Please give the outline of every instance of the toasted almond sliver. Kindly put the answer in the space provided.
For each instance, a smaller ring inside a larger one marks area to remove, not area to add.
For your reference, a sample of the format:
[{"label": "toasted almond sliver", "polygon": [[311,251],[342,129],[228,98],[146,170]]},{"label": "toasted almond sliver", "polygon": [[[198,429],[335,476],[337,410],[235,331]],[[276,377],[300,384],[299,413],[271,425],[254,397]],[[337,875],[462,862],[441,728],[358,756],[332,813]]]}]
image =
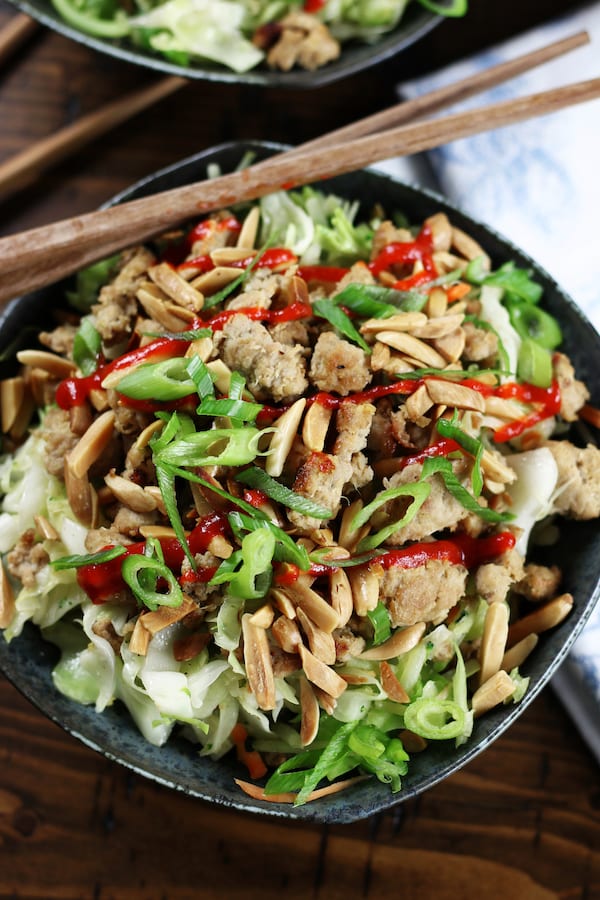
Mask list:
[{"label": "toasted almond sliver", "polygon": [[491,267],[491,260],[480,245],[471,237],[465,232],[458,228],[452,227],[452,247],[462,256],[469,260],[478,258],[482,258],[483,268],[488,272]]},{"label": "toasted almond sliver", "polygon": [[301,643],[299,650],[305,675],[311,683],[316,685],[332,697],[336,699],[346,690],[347,684],[333,669],[319,660],[305,647]]},{"label": "toasted almond sliver", "polygon": [[0,393],[1,427],[3,433],[8,433],[13,426],[25,397],[26,384],[22,375],[0,381]]},{"label": "toasted almond sliver", "polygon": [[505,652],[502,661],[501,668],[509,673],[512,669],[521,665],[535,648],[539,641],[538,635],[533,633],[528,635]]},{"label": "toasted almond sliver", "polygon": [[34,399],[33,395],[29,386],[27,386],[23,400],[18,410],[10,429],[10,435],[13,440],[18,440],[24,436],[28,428],[34,413],[38,407]]},{"label": "toasted almond sliver", "polygon": [[253,248],[235,246],[237,247],[220,247],[213,249],[210,253],[210,258],[215,266],[221,266],[230,267],[234,264],[256,256],[256,250]]},{"label": "toasted almond sliver", "polygon": [[272,606],[268,603],[266,603],[257,610],[251,616],[250,621],[252,625],[260,628],[267,629],[271,627],[274,617],[274,611]]},{"label": "toasted almond sliver", "polygon": [[163,630],[167,627],[181,620],[195,608],[194,602],[188,598],[184,598],[180,606],[176,607],[159,606],[156,610],[149,612],[143,614],[143,627],[152,635],[153,635]]},{"label": "toasted almond sliver", "polygon": [[462,324],[464,317],[463,313],[452,313],[452,314],[431,318],[422,326],[413,329],[411,333],[416,337],[423,339],[435,339],[443,337],[451,333]]},{"label": "toasted almond sliver", "polygon": [[311,653],[319,660],[327,665],[334,665],[336,661],[336,651],[335,642],[331,633],[324,631],[316,626],[306,614],[299,605],[297,609],[297,618],[308,641]]},{"label": "toasted almond sliver", "polygon": [[245,613],[242,617],[242,625],[244,660],[249,688],[255,696],[259,709],[268,710],[274,709],[276,701],[275,683],[267,635],[265,630],[252,624],[251,619],[251,614]]},{"label": "toasted almond sliver", "polygon": [[412,394],[408,396],[405,402],[405,409],[407,417],[414,422],[430,410],[434,402],[431,397],[428,390],[427,384],[422,384]]},{"label": "toasted almond sliver", "polygon": [[302,746],[306,746],[312,743],[317,735],[320,717],[319,705],[313,688],[305,676],[301,674],[300,679],[300,697],[301,717],[300,738]]},{"label": "toasted almond sliver", "polygon": [[59,535],[54,527],[45,516],[41,515],[34,516],[34,521],[38,531],[44,540],[54,541],[59,539]]},{"label": "toasted almond sliver", "polygon": [[511,484],[516,480],[517,476],[516,471],[511,467],[505,464],[500,454],[485,449],[481,456],[481,467],[483,472],[486,477],[486,482],[490,479],[503,485]]},{"label": "toasted almond sliver", "polygon": [[139,513],[146,513],[155,510],[157,506],[155,498],[150,493],[146,492],[142,486],[112,472],[106,475],[104,480],[116,499],[129,509]]},{"label": "toasted almond sliver", "polygon": [[333,569],[330,578],[331,601],[332,607],[338,615],[339,623],[338,627],[343,627],[351,617],[354,610],[353,596],[350,582],[346,573],[343,568]]},{"label": "toasted almond sliver", "polygon": [[225,287],[240,276],[240,268],[225,266],[216,266],[215,268],[193,279],[190,283],[194,288],[205,296],[213,294]]},{"label": "toasted almond sliver", "polygon": [[212,554],[220,559],[229,559],[233,552],[233,546],[223,535],[217,534],[212,537],[208,544],[207,549]]},{"label": "toasted almond sliver", "polygon": [[260,206],[253,206],[245,218],[238,236],[236,244],[238,248],[254,248],[256,241],[260,219]]},{"label": "toasted almond sliver", "polygon": [[209,337],[204,337],[190,343],[185,355],[188,358],[199,357],[203,362],[207,362],[210,357],[213,350],[213,340]]},{"label": "toasted almond sliver", "polygon": [[479,412],[483,412],[485,407],[485,402],[482,394],[478,391],[468,387],[446,380],[439,378],[427,379],[426,386],[429,394],[434,403],[439,404],[444,404],[446,407],[473,410]]},{"label": "toasted almond sliver", "polygon": [[512,680],[506,671],[499,670],[475,691],[472,697],[472,710],[475,717],[479,716],[508,699],[514,692],[515,686]]},{"label": "toasted almond sliver", "polygon": [[446,292],[440,287],[435,287],[430,291],[425,309],[430,319],[439,317],[445,315],[448,307],[448,301]]},{"label": "toasted almond sliver", "polygon": [[89,528],[96,527],[98,522],[98,500],[97,493],[91,485],[86,472],[80,478],[74,474],[65,460],[64,471],[65,488],[70,507],[80,522]]},{"label": "toasted almond sliver", "polygon": [[365,334],[372,333],[377,334],[382,331],[403,332],[411,332],[416,328],[425,326],[428,321],[427,317],[423,312],[402,312],[385,319],[377,318],[369,319],[361,326],[360,331]]},{"label": "toasted almond sliver", "polygon": [[538,607],[534,611],[522,618],[515,621],[509,628],[508,647],[511,648],[527,636],[531,634],[539,634],[553,628],[562,622],[573,608],[573,598],[571,594],[565,593]]},{"label": "toasted almond sliver", "polygon": [[219,392],[224,395],[228,395],[230,387],[232,373],[228,366],[220,359],[216,359],[206,363],[206,368],[210,373]]},{"label": "toasted almond sliver", "polygon": [[457,363],[463,353],[466,341],[464,329],[460,327],[449,334],[434,341],[434,346],[444,360],[444,366],[446,361],[452,363]]},{"label": "toasted almond sliver", "polygon": [[480,670],[479,675],[479,683],[483,684],[501,668],[503,656],[505,651],[508,632],[509,609],[505,601],[500,602],[492,602],[487,609],[479,653]]},{"label": "toasted almond sliver", "polygon": [[304,418],[302,430],[302,439],[306,448],[314,452],[321,452],[324,447],[327,434],[332,416],[332,411],[319,403],[313,403],[308,409]]},{"label": "toasted almond sliver", "polygon": [[361,659],[380,660],[386,660],[394,658],[411,650],[421,639],[427,626],[422,622],[418,622],[405,628],[399,629],[385,642],[361,653],[358,658]]},{"label": "toasted almond sliver", "polygon": [[348,571],[348,578],[350,582],[352,592],[354,609],[357,615],[362,617],[377,606],[379,595],[379,580],[376,574],[367,569],[355,568]]},{"label": "toasted almond sliver", "polygon": [[386,331],[382,331],[377,334],[377,339],[382,343],[386,344],[416,360],[420,363],[432,368],[441,368],[445,366],[446,362],[445,358],[432,347],[419,339],[402,332]]},{"label": "toasted almond sliver", "polygon": [[287,653],[297,653],[299,647],[302,642],[301,635],[298,627],[295,622],[283,615],[281,615],[272,623],[271,632],[278,645]]},{"label": "toasted almond sliver", "polygon": [[276,478],[282,474],[284,466],[293,444],[306,404],[306,398],[300,398],[291,405],[275,422],[273,426],[275,430],[272,435],[269,446],[269,450],[265,465],[266,473]]},{"label": "toasted almond sliver", "polygon": [[204,296],[183,278],[167,263],[161,263],[148,269],[148,275],[155,284],[177,304],[195,312],[201,310],[204,304]]},{"label": "toasted almond sliver", "polygon": [[46,372],[54,378],[58,378],[63,379],[68,377],[76,371],[77,367],[73,361],[48,351],[36,350],[21,350],[16,354],[19,362],[32,368],[37,368]]},{"label": "toasted almond sliver", "polygon": [[7,628],[11,622],[15,609],[15,601],[14,592],[4,565],[0,559],[0,628]]},{"label": "toasted almond sliver", "polygon": [[324,631],[331,633],[339,624],[338,614],[318,593],[314,591],[299,578],[296,582],[284,591],[297,607],[301,607],[306,614],[316,625]]},{"label": "toasted almond sliver", "polygon": [[144,617],[140,615],[136,621],[129,643],[129,650],[133,653],[142,656],[146,656],[151,637],[150,633],[144,626],[143,621]]},{"label": "toasted almond sliver", "polygon": [[368,526],[356,529],[352,529],[351,525],[354,518],[363,507],[363,503],[361,499],[357,499],[343,509],[338,538],[338,544],[347,549],[350,553],[354,551],[359,542],[368,532]]},{"label": "toasted almond sliver", "polygon": [[427,740],[421,736],[416,734],[408,729],[404,729],[399,733],[399,737],[405,749],[409,754],[414,753],[421,752],[428,747]]},{"label": "toasted almond sliver", "polygon": [[452,239],[452,226],[446,214],[441,211],[430,216],[425,220],[424,224],[428,226],[431,232],[433,243],[434,251],[449,251]]},{"label": "toasted almond sliver", "polygon": [[275,603],[276,606],[285,618],[292,620],[296,618],[296,608],[290,597],[281,590],[277,589],[272,589],[270,594]]},{"label": "toasted almond sliver", "polygon": [[516,420],[523,417],[524,413],[523,407],[515,401],[507,399],[491,396],[485,397],[485,414],[510,421]]},{"label": "toasted almond sliver", "polygon": [[136,296],[141,305],[149,317],[158,322],[161,326],[170,331],[176,332],[181,330],[184,321],[182,317],[183,309],[177,311],[177,315],[173,310],[168,308],[168,299],[158,287],[150,282],[138,289]]},{"label": "toasted almond sliver", "polygon": [[398,679],[394,671],[387,661],[381,661],[380,669],[382,686],[389,698],[396,702],[405,704],[410,702],[410,698],[406,691]]},{"label": "toasted almond sliver", "polygon": [[111,439],[114,432],[115,414],[113,410],[107,410],[96,419],[67,456],[66,463],[72,474],[77,478],[83,477],[94,463],[101,455]]}]

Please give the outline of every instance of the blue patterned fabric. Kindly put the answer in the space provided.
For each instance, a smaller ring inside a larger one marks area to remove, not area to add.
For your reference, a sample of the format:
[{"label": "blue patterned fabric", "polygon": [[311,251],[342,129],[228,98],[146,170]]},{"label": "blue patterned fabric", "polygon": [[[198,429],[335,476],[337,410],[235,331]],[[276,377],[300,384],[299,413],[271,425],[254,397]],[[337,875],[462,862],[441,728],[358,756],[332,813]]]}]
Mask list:
[{"label": "blue patterned fabric", "polygon": [[[452,143],[422,156],[404,160],[387,160],[381,167],[406,179],[438,190],[463,209],[510,239],[537,260],[582,308],[596,328],[600,330],[600,101],[593,101],[555,114]],[[563,19],[550,23],[425,78],[399,86],[400,97],[410,98],[584,29],[590,33],[591,44],[453,108],[457,111],[600,76],[600,3],[595,3]],[[600,609],[599,605],[552,684],[600,762]]]}]

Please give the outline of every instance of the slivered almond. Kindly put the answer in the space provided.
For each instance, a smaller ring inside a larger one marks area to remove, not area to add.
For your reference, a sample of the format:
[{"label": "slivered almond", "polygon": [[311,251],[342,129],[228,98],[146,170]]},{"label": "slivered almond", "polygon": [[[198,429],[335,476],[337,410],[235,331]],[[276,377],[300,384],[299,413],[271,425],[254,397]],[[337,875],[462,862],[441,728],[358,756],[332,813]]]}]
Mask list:
[{"label": "slivered almond", "polygon": [[277,607],[280,611],[287,619],[291,620],[296,617],[296,608],[290,597],[281,590],[277,589],[272,589],[270,593]]},{"label": "slivered almond", "polygon": [[514,692],[515,686],[512,680],[506,671],[499,670],[473,693],[471,704],[473,713],[475,717],[479,716],[508,699]]},{"label": "slivered almond", "polygon": [[73,374],[77,368],[76,364],[72,361],[48,351],[36,350],[22,350],[16,353],[19,362],[29,367],[41,369],[46,372],[54,378],[61,379],[67,378]]},{"label": "slivered almond", "polygon": [[144,487],[144,491],[154,499],[155,507],[162,515],[167,515],[167,513],[162,494],[159,487],[154,485],[148,485]]},{"label": "slivered almond", "polygon": [[91,485],[85,472],[80,478],[74,474],[65,460],[64,471],[65,488],[70,507],[80,522],[89,528],[96,527],[98,522],[98,500],[97,493]]},{"label": "slivered almond", "polygon": [[93,417],[92,411],[88,403],[84,403],[71,407],[69,413],[70,429],[74,435],[81,436],[85,433],[92,423]]},{"label": "slivered almond", "polygon": [[239,268],[224,266],[216,266],[215,268],[193,279],[190,283],[196,290],[207,296],[211,295],[222,289],[241,275]]},{"label": "slivered almond", "polygon": [[516,471],[511,467],[505,464],[500,454],[489,450],[485,449],[481,456],[481,467],[486,479],[486,483],[490,479],[503,485],[511,484],[516,480],[517,476]]},{"label": "slivered almond", "polygon": [[13,426],[25,397],[26,386],[25,379],[21,376],[17,376],[12,378],[4,379],[0,382],[1,427],[3,433],[8,433]]},{"label": "slivered almond", "polygon": [[146,656],[151,637],[151,633],[144,627],[143,620],[144,618],[141,614],[137,619],[129,641],[129,650],[133,653],[142,656]]},{"label": "slivered almond", "polygon": [[442,368],[446,363],[445,358],[432,347],[419,339],[405,333],[385,330],[378,333],[377,338],[380,342],[386,344],[416,360],[427,367],[436,368]]},{"label": "slivered almond", "polygon": [[194,602],[188,598],[184,598],[180,606],[176,607],[159,606],[156,610],[149,612],[143,614],[143,626],[152,636],[184,618],[195,608]]},{"label": "slivered almond", "polygon": [[232,264],[241,262],[244,260],[255,257],[257,250],[243,246],[237,246],[235,247],[220,247],[216,248],[210,252],[210,257],[215,266],[219,266],[232,267]]},{"label": "slivered almond", "polygon": [[462,271],[465,267],[467,263],[467,260],[462,258],[457,255],[447,251],[437,251],[432,254],[432,258],[437,270],[441,276],[458,269]]},{"label": "slivered almond", "polygon": [[278,645],[287,653],[297,653],[299,647],[302,642],[301,635],[298,627],[295,622],[281,614],[273,623],[271,627],[271,632]]},{"label": "slivered almond", "polygon": [[95,388],[89,392],[89,400],[94,409],[98,412],[104,412],[109,406],[106,390]]},{"label": "slivered almond", "polygon": [[136,370],[140,366],[144,363],[138,362],[126,367],[114,370],[110,372],[103,378],[102,387],[105,391],[117,389],[119,384],[123,378]]},{"label": "slivered almond", "polygon": [[107,410],[96,419],[68,455],[66,459],[67,465],[73,475],[77,478],[81,478],[101,455],[112,438],[114,432],[115,414],[113,410]]},{"label": "slivered almond", "polygon": [[48,388],[52,379],[49,373],[43,369],[39,368],[31,368],[26,371],[26,379],[37,407],[43,407],[47,405]]},{"label": "slivered almond", "polygon": [[428,226],[431,231],[433,246],[435,251],[449,251],[452,239],[452,226],[446,214],[441,211],[430,216],[425,220],[424,224]]},{"label": "slivered almond", "polygon": [[571,611],[573,606],[573,598],[571,594],[565,593],[538,607],[534,611],[522,618],[515,621],[509,628],[508,645],[510,649],[530,634],[539,634],[555,627],[562,622]]},{"label": "slivered almond", "polygon": [[405,628],[397,629],[389,639],[381,644],[364,651],[359,655],[358,659],[380,660],[386,660],[394,658],[407,652],[417,645],[425,632],[426,626],[424,622],[418,622]]},{"label": "slivered almond", "polygon": [[352,593],[354,609],[358,616],[365,616],[369,611],[374,609],[377,605],[379,597],[379,580],[375,574],[367,569],[354,568],[347,573],[350,582]]},{"label": "slivered almond", "polygon": [[43,539],[53,541],[59,539],[59,535],[54,527],[45,516],[41,515],[34,516],[34,521],[38,531]]},{"label": "slivered almond", "polygon": [[17,440],[24,436],[27,430],[34,412],[38,408],[29,386],[27,384],[23,401],[18,410],[10,429],[10,435],[13,440]]},{"label": "slivered almond", "polygon": [[267,629],[271,627],[274,617],[274,611],[272,606],[268,603],[266,603],[253,613],[251,615],[250,621],[252,625],[260,628]]},{"label": "slivered almond", "polygon": [[485,399],[485,414],[510,421],[522,418],[524,414],[523,407],[515,401],[498,397],[488,396]]},{"label": "slivered almond", "polygon": [[0,628],[7,628],[12,620],[15,609],[15,601],[14,592],[4,565],[0,559]]},{"label": "slivered almond", "polygon": [[336,699],[346,690],[347,684],[333,669],[319,660],[305,647],[301,644],[299,648],[303,670],[308,680],[320,688],[332,697]]},{"label": "slivered almond", "polygon": [[335,642],[331,633],[318,628],[306,614],[300,606],[297,609],[297,618],[308,641],[309,647],[315,657],[327,665],[331,665],[335,664],[336,658],[336,653]]},{"label": "slivered almond", "polygon": [[479,653],[480,668],[479,675],[479,683],[483,684],[500,669],[507,643],[509,614],[508,605],[502,600],[501,602],[492,602],[487,609]]},{"label": "slivered almond", "polygon": [[382,686],[388,697],[396,702],[405,704],[410,702],[410,698],[406,691],[397,677],[394,671],[387,661],[381,661],[380,671]]},{"label": "slivered almond", "polygon": [[304,675],[300,675],[300,702],[301,714],[300,737],[302,746],[306,746],[312,743],[316,737],[318,730],[320,716],[319,705],[314,690],[310,683]]},{"label": "slivered almond", "polygon": [[363,508],[363,500],[357,499],[343,510],[338,538],[338,544],[352,553],[360,541],[369,531],[368,525],[356,529],[352,529],[351,525],[354,518],[359,511]]},{"label": "slivered almond", "polygon": [[259,709],[268,710],[274,709],[276,701],[275,683],[267,635],[265,630],[252,624],[251,619],[251,614],[246,613],[242,615],[242,627],[244,660],[249,687],[256,699]]},{"label": "slivered almond", "polygon": [[231,377],[232,373],[228,366],[221,359],[216,359],[205,364],[210,373],[218,390],[221,394],[228,395],[230,387]]},{"label": "slivered almond", "polygon": [[148,269],[148,275],[155,284],[177,304],[195,312],[200,311],[204,306],[204,295],[185,280],[167,263],[161,263]]},{"label": "slivered almond", "polygon": [[422,384],[411,394],[407,398],[405,402],[405,409],[407,417],[414,422],[430,410],[434,403],[432,399],[426,384]]},{"label": "slivered almond", "polygon": [[421,752],[426,749],[428,745],[426,739],[421,736],[416,734],[408,729],[404,729],[399,733],[399,737],[405,749],[409,754],[414,753]]},{"label": "slivered almond", "polygon": [[159,525],[142,525],[139,530],[141,535],[144,537],[154,537],[158,539],[164,538],[168,539],[177,537],[174,530],[171,527]]},{"label": "slivered almond", "polygon": [[238,236],[236,244],[240,248],[254,248],[258,232],[260,217],[260,206],[253,206],[245,218]]},{"label": "slivered almond", "polygon": [[285,589],[284,593],[288,595],[296,606],[301,608],[318,627],[329,633],[333,632],[339,625],[339,619],[336,612],[318,593],[314,591],[299,578],[293,585]]},{"label": "slivered almond", "polygon": [[451,408],[467,409],[482,412],[486,409],[483,395],[474,389],[439,378],[431,378],[426,381],[426,389],[432,401],[437,404],[443,404]]},{"label": "slivered almond", "polygon": [[162,430],[164,426],[164,421],[157,419],[143,429],[137,437],[134,443],[135,447],[140,450],[145,448],[154,434]]},{"label": "slivered almond", "polygon": [[212,537],[208,544],[207,550],[220,559],[229,559],[233,552],[233,546],[223,535],[217,534]]},{"label": "slivered almond", "polygon": [[[173,302],[165,302],[165,308],[166,312],[176,317],[181,321],[177,329],[174,329],[175,332],[185,330],[186,326],[196,321],[197,315],[193,310]],[[150,336],[146,336],[143,337],[150,337],[150,342],[154,339]],[[143,341],[140,339],[140,345],[143,346]]]},{"label": "slivered almond", "polygon": [[170,311],[167,307],[168,298],[164,294],[158,287],[149,281],[138,289],[136,296],[141,305],[149,317],[157,322],[167,330],[176,332],[182,330],[182,319],[180,315]]},{"label": "slivered almond", "polygon": [[425,326],[427,323],[427,317],[424,313],[412,311],[410,312],[401,312],[385,319],[377,318],[369,319],[361,326],[360,331],[365,334],[372,333],[377,334],[382,331],[403,332],[411,332],[416,328]]},{"label": "slivered almond", "polygon": [[411,332],[414,336],[423,339],[437,339],[445,336],[449,334],[461,325],[465,316],[461,313],[454,314],[440,316],[427,320],[427,323],[414,329]]},{"label": "slivered almond", "polygon": [[213,350],[213,340],[209,337],[205,337],[191,342],[185,354],[186,358],[199,357],[203,362],[207,362],[211,355]]},{"label": "slivered almond", "polygon": [[434,341],[434,346],[444,360],[442,364],[439,368],[443,368],[447,362],[455,363],[459,360],[464,350],[466,341],[464,330],[458,327],[456,330]]},{"label": "slivered almond", "polygon": [[332,410],[328,409],[319,403],[313,403],[308,409],[304,418],[302,430],[302,439],[306,448],[314,452],[321,452],[325,446],[325,442],[332,416]]},{"label": "slivered almond", "polygon": [[528,635],[505,652],[502,661],[501,668],[509,673],[513,668],[521,666],[539,642],[539,636],[533,633]]},{"label": "slivered almond", "polygon": [[440,287],[435,287],[430,291],[427,302],[425,307],[427,314],[430,318],[437,318],[445,315],[448,307],[448,301],[446,292]]},{"label": "slivered almond", "polygon": [[105,476],[104,480],[116,499],[120,501],[123,505],[132,510],[139,513],[145,513],[150,512],[156,509],[156,501],[154,497],[145,491],[143,487],[121,476],[117,475],[113,471]]},{"label": "slivered almond", "polygon": [[316,685],[313,685],[313,689],[320,707],[329,715],[333,715],[337,705],[337,699],[333,697],[325,691],[320,688]]},{"label": "slivered almond", "polygon": [[338,545],[333,545],[331,546],[323,545],[319,554],[319,560],[323,562],[332,562],[336,560],[344,560],[349,558],[351,554],[347,549]]},{"label": "slivered almond", "polygon": [[342,568],[332,570],[330,577],[331,604],[338,616],[339,623],[338,627],[342,627],[348,622],[354,611],[353,596],[350,582],[346,573]]},{"label": "slivered almond", "polygon": [[469,235],[457,227],[452,227],[452,247],[462,256],[469,260],[480,258],[482,259],[482,267],[488,272],[491,267],[491,261],[488,255],[483,249],[480,244]]},{"label": "slivered almond", "polygon": [[276,478],[282,474],[284,466],[296,437],[298,429],[306,404],[306,398],[300,398],[291,405],[275,422],[273,426],[274,430],[270,440],[269,449],[265,465],[266,473]]}]

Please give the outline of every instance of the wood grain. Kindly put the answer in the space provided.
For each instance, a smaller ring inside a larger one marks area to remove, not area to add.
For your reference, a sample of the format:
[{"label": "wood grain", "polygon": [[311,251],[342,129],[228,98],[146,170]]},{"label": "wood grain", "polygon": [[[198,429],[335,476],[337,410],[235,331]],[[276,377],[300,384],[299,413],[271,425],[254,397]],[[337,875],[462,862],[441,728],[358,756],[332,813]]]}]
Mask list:
[{"label": "wood grain", "polygon": [[[600,900],[600,779],[597,765],[550,688],[541,693],[511,730],[457,775],[388,813],[345,826],[290,825],[215,808],[140,778],[88,749],[40,715],[6,680],[0,678],[0,898],[87,900],[389,900]],[[0,232],[5,235],[94,209],[131,182],[192,153],[232,138],[266,138],[297,143],[395,103],[395,84],[576,5],[559,0],[471,1],[470,25],[446,21],[415,49],[375,70],[314,92],[260,91],[233,85],[191,83],[153,108],[40,177],[36,184],[0,205]],[[0,86],[0,161],[123,94],[149,84],[148,72],[99,55],[48,32],[33,42],[3,70]],[[14,12],[0,4],[0,27]]]}]

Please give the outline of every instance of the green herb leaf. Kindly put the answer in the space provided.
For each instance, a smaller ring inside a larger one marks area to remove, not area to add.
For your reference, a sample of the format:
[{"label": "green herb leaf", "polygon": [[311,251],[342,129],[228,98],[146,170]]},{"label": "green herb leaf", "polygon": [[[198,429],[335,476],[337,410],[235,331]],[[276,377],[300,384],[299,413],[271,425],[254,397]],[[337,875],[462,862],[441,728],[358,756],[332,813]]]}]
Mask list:
[{"label": "green herb leaf", "polygon": [[76,554],[72,555],[64,556],[50,562],[50,564],[54,570],[59,571],[93,565],[100,565],[110,561],[121,556],[125,553],[125,547],[121,545],[115,545],[115,546],[97,553],[80,555]]},{"label": "green herb leaf", "polygon": [[371,349],[362,336],[357,330],[346,313],[341,309],[335,303],[328,299],[321,299],[313,302],[312,307],[314,313],[318,316],[327,320],[346,338],[359,346],[367,353],[371,353]]},{"label": "green herb leaf", "polygon": [[373,645],[379,645],[389,638],[391,634],[391,627],[388,609],[380,600],[374,609],[368,611],[367,615],[374,629]]},{"label": "green herb leaf", "polygon": [[98,363],[98,359],[102,346],[101,336],[93,324],[89,317],[83,317],[80,322],[80,326],[74,338],[73,347],[73,359],[85,377],[91,374],[97,369]]}]

